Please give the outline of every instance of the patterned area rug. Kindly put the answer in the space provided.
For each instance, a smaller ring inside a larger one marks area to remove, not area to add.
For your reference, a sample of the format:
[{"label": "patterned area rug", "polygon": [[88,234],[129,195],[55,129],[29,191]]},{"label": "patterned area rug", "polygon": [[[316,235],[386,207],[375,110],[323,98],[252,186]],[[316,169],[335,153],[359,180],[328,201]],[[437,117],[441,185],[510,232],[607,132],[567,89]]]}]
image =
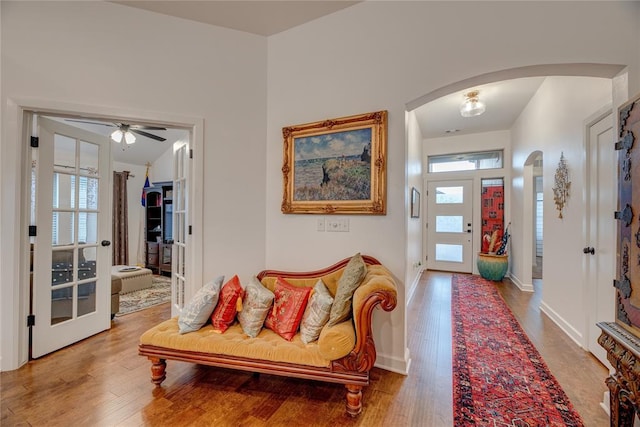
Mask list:
[{"label": "patterned area rug", "polygon": [[152,287],[120,295],[120,311],[115,315],[118,317],[170,301],[171,297],[171,278],[163,276],[158,276],[154,275],[152,279]]},{"label": "patterned area rug", "polygon": [[584,426],[583,422],[564,392],[492,283],[477,276],[465,275],[454,275],[452,281],[453,379],[454,426]]}]

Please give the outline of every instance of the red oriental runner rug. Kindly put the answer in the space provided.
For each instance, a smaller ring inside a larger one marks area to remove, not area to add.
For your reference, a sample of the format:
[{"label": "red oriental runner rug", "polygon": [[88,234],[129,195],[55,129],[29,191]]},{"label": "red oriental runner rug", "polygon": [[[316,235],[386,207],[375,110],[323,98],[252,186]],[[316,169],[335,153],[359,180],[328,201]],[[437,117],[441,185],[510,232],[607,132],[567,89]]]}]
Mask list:
[{"label": "red oriental runner rug", "polygon": [[455,427],[468,426],[584,426],[583,422],[564,392],[492,283],[478,276],[464,275],[454,275],[452,281],[453,380],[453,391],[454,423]]}]

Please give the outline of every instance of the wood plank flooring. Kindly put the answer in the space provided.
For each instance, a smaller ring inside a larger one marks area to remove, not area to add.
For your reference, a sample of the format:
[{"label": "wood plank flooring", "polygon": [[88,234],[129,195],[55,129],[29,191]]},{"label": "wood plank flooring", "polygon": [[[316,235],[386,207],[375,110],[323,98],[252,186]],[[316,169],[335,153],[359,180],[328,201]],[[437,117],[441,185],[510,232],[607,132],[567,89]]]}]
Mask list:
[{"label": "wood plank flooring", "polygon": [[[340,385],[245,373],[178,362],[168,361],[167,376],[162,388],[156,389],[150,382],[150,362],[137,354],[138,337],[148,328],[169,316],[170,310],[168,304],[117,318],[110,330],[27,364],[18,370],[0,373],[0,425],[5,426],[350,426],[452,426],[452,412],[450,286],[451,274],[438,272],[424,273],[408,309],[408,342],[412,360],[409,375],[405,376],[375,368],[371,374],[371,385],[363,393],[364,410],[360,417],[352,419],[345,415],[345,388]],[[523,293],[506,280],[497,286],[514,313],[583,418],[587,426],[608,426],[608,418],[599,405],[606,387],[603,383],[608,371],[594,358],[577,346],[538,310],[539,300],[537,294]]]}]

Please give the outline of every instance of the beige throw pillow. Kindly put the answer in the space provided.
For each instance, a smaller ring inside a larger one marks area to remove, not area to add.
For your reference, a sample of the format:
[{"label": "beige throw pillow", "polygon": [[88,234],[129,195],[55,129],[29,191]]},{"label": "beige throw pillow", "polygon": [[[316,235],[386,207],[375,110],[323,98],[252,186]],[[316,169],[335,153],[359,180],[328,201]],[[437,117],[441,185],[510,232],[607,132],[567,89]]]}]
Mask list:
[{"label": "beige throw pillow", "polygon": [[317,340],[322,329],[329,319],[333,298],[321,278],[319,279],[315,286],[302,318],[300,326],[300,334],[302,342],[306,344]]},{"label": "beige throw pillow", "polygon": [[353,294],[360,284],[366,273],[366,265],[359,252],[351,258],[338,282],[336,293],[329,318],[328,325],[335,325],[349,318],[351,314],[351,303]]},{"label": "beige throw pillow", "polygon": [[189,302],[185,305],[180,314],[178,319],[179,333],[182,334],[199,330],[209,319],[218,302],[221,286],[224,280],[224,276],[220,276],[199,289]]},{"label": "beige throw pillow", "polygon": [[254,338],[259,334],[263,326],[265,320],[272,306],[274,299],[274,293],[262,285],[256,277],[252,277],[249,283],[245,288],[245,296],[243,302],[243,309],[237,315],[238,320],[245,334]]}]

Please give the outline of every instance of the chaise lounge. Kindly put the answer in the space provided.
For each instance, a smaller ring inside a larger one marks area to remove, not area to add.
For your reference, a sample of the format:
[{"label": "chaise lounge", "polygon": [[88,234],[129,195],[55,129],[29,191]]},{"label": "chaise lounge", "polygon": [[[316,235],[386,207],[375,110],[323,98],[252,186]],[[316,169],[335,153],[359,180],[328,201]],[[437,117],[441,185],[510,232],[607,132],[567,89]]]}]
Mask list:
[{"label": "chaise lounge", "polygon": [[[151,362],[151,381],[159,387],[166,376],[166,360],[176,360],[232,369],[344,384],[346,388],[346,412],[353,417],[362,412],[362,388],[369,384],[369,373],[376,360],[376,350],[372,332],[372,320],[373,310],[377,305],[388,312],[396,307],[397,291],[395,281],[389,271],[374,258],[367,256],[361,256],[366,268],[363,279],[353,293],[351,303],[351,312],[348,319],[332,326],[326,325],[321,331],[318,340],[307,343],[302,341],[299,330],[290,342],[268,328],[262,328],[255,338],[247,336],[237,322],[223,333],[216,332],[210,323],[194,332],[180,334],[177,317],[163,322],[144,333],[140,339],[139,354],[148,357]],[[350,260],[345,259],[328,268],[311,272],[292,272],[269,270],[262,271],[256,278],[272,292],[279,277],[297,287],[309,287],[321,279],[334,297],[340,278]]]}]

